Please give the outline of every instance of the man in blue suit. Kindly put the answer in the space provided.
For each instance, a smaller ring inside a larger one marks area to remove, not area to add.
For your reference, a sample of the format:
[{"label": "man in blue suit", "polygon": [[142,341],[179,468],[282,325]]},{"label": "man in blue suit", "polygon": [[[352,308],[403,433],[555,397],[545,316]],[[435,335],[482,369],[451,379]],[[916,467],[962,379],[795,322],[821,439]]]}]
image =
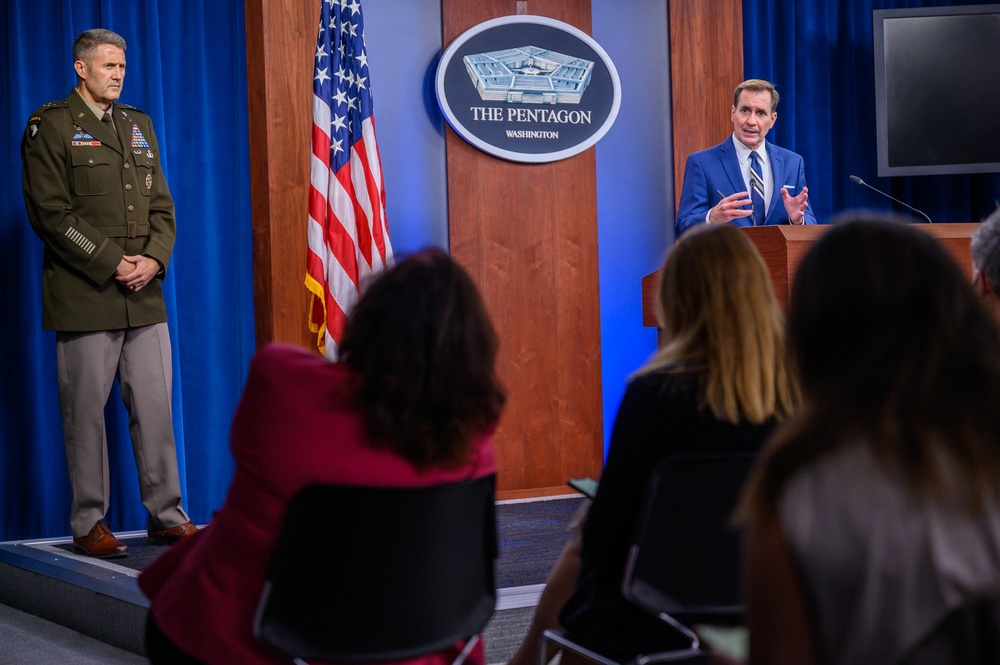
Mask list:
[{"label": "man in blue suit", "polygon": [[815,216],[809,207],[803,160],[800,155],[765,141],[765,136],[774,124],[779,95],[770,82],[750,78],[735,89],[732,111],[734,133],[719,145],[691,154],[687,161],[678,215],[675,224],[675,237],[679,237],[689,227],[702,223],[731,223],[738,226],[751,226],[785,224],[817,224]]}]

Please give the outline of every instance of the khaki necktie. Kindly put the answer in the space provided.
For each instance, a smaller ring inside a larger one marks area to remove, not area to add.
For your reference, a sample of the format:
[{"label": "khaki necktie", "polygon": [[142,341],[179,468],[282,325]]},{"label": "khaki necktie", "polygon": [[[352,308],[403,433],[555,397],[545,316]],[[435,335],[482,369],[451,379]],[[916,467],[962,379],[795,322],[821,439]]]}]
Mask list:
[{"label": "khaki necktie", "polygon": [[121,150],[121,140],[119,136],[111,115],[110,112],[105,112],[102,118],[102,122],[106,124],[116,138],[117,145]]}]

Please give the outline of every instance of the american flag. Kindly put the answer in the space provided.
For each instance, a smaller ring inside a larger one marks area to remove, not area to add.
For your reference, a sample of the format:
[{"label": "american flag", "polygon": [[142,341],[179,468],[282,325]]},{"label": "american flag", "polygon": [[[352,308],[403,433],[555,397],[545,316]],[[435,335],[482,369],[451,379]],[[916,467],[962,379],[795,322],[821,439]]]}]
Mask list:
[{"label": "american flag", "polygon": [[336,359],[346,319],[358,297],[360,282],[366,277],[392,264],[393,258],[385,216],[385,198],[380,157],[376,140],[371,89],[363,29],[362,11],[358,0],[323,0],[315,58],[312,142],[310,177],[307,266],[305,284],[312,294],[309,317],[310,330],[317,334],[317,345],[327,358]]}]

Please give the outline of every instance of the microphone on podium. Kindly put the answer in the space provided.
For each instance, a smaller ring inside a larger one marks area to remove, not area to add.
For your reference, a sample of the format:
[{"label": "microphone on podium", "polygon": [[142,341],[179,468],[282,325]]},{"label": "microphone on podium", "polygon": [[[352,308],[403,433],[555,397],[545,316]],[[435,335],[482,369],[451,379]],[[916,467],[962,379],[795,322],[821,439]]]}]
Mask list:
[{"label": "microphone on podium", "polygon": [[932,223],[930,217],[923,212],[904,202],[899,200],[876,188],[866,183],[859,177],[851,174],[849,177],[854,184],[862,185],[912,210],[925,218],[928,223]]}]

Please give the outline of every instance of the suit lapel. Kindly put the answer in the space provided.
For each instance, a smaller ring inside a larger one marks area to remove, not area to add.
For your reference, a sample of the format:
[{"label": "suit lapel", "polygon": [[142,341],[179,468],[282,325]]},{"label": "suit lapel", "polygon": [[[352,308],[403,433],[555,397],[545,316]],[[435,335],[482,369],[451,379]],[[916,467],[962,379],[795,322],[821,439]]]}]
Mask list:
[{"label": "suit lapel", "polygon": [[723,169],[730,181],[734,192],[746,191],[747,187],[740,168],[739,161],[732,143],[732,138],[719,145],[721,151],[720,160]]},{"label": "suit lapel", "polygon": [[778,152],[773,145],[767,144],[767,152],[771,170],[773,189],[771,200],[765,222],[765,224],[769,223],[774,215],[778,215],[778,211],[784,211],[784,204],[781,195],[781,189],[784,184],[784,171],[783,158]]}]

